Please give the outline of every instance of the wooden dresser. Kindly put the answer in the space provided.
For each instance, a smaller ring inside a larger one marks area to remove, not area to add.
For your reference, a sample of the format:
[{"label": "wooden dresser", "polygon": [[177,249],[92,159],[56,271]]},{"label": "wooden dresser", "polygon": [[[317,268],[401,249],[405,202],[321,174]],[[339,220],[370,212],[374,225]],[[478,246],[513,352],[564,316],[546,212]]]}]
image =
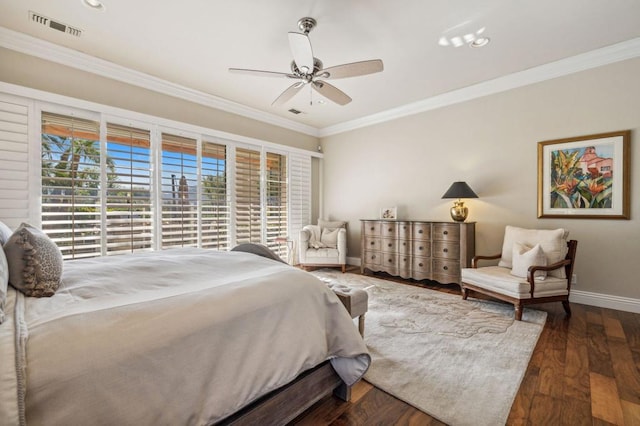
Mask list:
[{"label": "wooden dresser", "polygon": [[475,251],[475,222],[452,222],[369,220],[361,220],[361,270],[363,274],[366,269],[376,272],[380,271],[404,278],[412,278],[417,280],[428,279],[443,283],[460,283],[460,270],[464,267],[470,267]]}]

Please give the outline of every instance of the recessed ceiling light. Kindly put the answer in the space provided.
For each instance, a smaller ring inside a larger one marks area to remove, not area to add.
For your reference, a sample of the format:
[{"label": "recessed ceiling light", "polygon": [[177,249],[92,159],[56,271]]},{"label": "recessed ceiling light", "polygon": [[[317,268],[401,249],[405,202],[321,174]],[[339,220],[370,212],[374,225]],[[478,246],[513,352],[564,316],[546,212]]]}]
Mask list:
[{"label": "recessed ceiling light", "polygon": [[104,5],[101,1],[97,0],[81,0],[84,5],[90,8],[96,10],[102,11],[106,10]]},{"label": "recessed ceiling light", "polygon": [[469,46],[473,48],[478,48],[486,46],[490,41],[490,38],[486,37],[480,37],[469,43]]}]

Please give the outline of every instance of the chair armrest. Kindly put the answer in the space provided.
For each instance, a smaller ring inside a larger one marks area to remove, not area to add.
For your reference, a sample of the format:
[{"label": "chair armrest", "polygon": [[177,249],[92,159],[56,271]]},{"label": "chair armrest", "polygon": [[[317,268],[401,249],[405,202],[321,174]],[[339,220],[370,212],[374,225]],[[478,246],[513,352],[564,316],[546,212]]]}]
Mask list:
[{"label": "chair armrest", "polygon": [[[535,281],[534,277],[536,271],[545,271],[549,272],[571,264],[571,260],[565,259],[550,265],[544,266],[539,266],[533,265],[528,268],[527,279],[530,285],[530,291],[531,297],[534,297]],[[567,277],[567,288],[569,288],[571,277]]]},{"label": "chair armrest", "polygon": [[473,257],[471,262],[472,266],[472,268],[477,268],[478,266],[478,261],[481,260],[493,260],[501,258],[501,253],[493,255],[477,255]]}]

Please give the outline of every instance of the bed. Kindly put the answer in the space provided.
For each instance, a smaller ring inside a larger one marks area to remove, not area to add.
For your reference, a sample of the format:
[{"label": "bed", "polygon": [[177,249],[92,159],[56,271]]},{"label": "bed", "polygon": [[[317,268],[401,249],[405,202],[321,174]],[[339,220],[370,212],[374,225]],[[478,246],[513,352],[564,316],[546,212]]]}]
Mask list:
[{"label": "bed", "polygon": [[[3,425],[136,424],[204,425],[237,421],[247,412],[275,413],[268,404],[283,389],[294,395],[306,394],[309,380],[334,388],[336,378],[349,387],[363,376],[371,361],[363,341],[347,312],[334,293],[312,275],[283,263],[245,252],[222,252],[192,248],[160,251],[68,261],[64,265],[61,285],[52,297],[28,297],[8,286],[4,321],[0,326],[0,421]],[[276,404],[302,404],[298,400],[281,399]]]}]

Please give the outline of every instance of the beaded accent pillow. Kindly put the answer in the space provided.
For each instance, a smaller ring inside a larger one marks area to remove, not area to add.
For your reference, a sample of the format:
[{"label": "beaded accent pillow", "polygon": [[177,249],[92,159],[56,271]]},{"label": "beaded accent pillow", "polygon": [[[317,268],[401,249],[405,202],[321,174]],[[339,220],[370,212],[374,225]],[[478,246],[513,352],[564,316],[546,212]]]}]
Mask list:
[{"label": "beaded accent pillow", "polygon": [[28,224],[22,223],[5,244],[4,249],[9,267],[9,283],[18,290],[28,296],[41,297],[48,297],[53,295],[60,285],[63,267],[63,258],[60,250],[54,242],[42,231]]}]

